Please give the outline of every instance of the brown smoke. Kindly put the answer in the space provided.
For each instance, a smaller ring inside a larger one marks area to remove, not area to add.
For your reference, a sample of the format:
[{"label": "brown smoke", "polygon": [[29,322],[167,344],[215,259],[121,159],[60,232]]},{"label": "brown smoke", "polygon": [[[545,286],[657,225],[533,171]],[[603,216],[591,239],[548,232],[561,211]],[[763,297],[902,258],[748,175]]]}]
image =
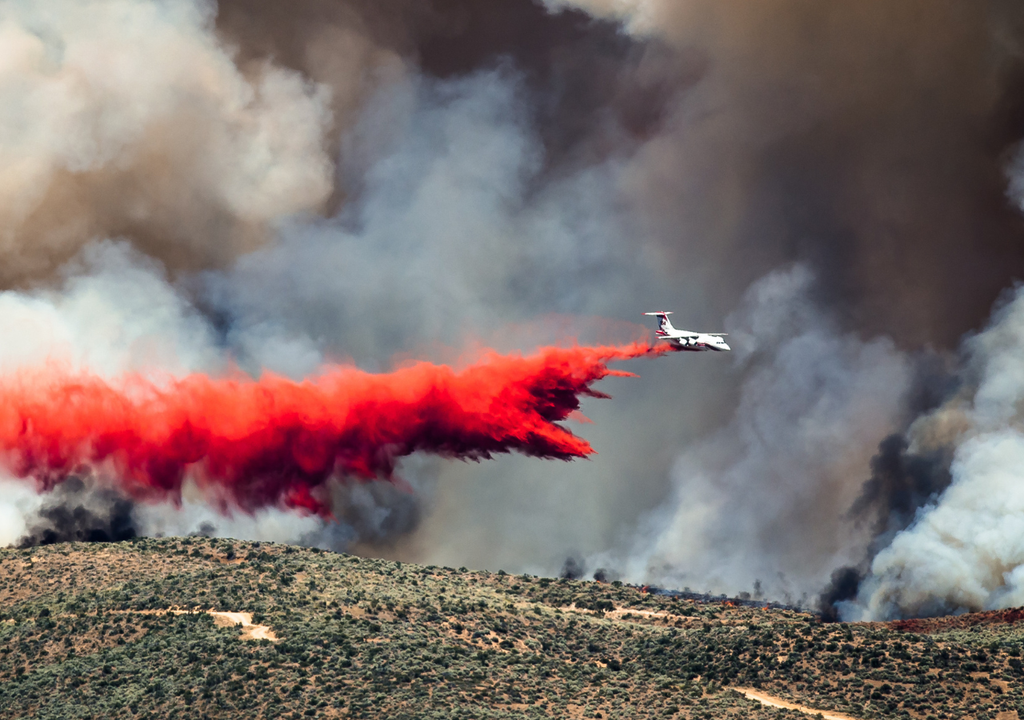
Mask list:
[{"label": "brown smoke", "polygon": [[[490,2],[382,0],[305,0],[285,6],[224,0],[219,7],[218,29],[251,63],[271,58],[332,87],[335,127],[346,128],[368,93],[410,67],[439,78],[455,76],[507,61],[526,77],[548,163],[588,161],[645,146],[633,160],[632,194],[661,255],[678,271],[709,274],[723,315],[750,282],[778,264],[797,259],[813,262],[849,325],[864,333],[892,333],[904,346],[951,345],[963,332],[980,324],[999,291],[1024,269],[1020,217],[1005,201],[1005,154],[1024,128],[1024,66],[1020,54],[1024,10],[1006,2],[848,0],[824,3],[809,0],[703,0],[612,3],[595,0],[551,3],[552,9],[524,0]],[[612,21],[621,17],[635,33],[629,37]]]},{"label": "brown smoke", "polygon": [[672,129],[651,146],[637,167],[637,196],[677,265],[695,264],[733,288],[744,286],[769,264],[796,258],[812,261],[850,325],[865,333],[890,332],[906,347],[934,342],[947,347],[985,318],[997,293],[1024,270],[1020,218],[1005,200],[1005,152],[1024,130],[1024,71],[1020,51],[1022,8],[993,2],[846,0],[824,3],[805,0],[771,0],[763,2],[693,0],[643,3],[643,29],[662,35],[679,47],[706,53],[709,74],[679,106]]},{"label": "brown smoke", "polygon": [[[618,157],[626,166],[622,178],[639,231],[625,240],[637,254],[648,252],[660,259],[663,275],[653,278],[651,296],[691,304],[690,312],[720,319],[731,311],[752,281],[794,260],[804,262],[817,276],[812,299],[856,336],[890,335],[901,349],[952,348],[964,332],[980,325],[999,292],[1024,270],[1021,220],[1006,198],[1005,170],[1011,148],[1024,132],[1024,71],[1020,51],[1022,9],[1009,3],[912,0],[896,4],[882,0],[765,0],[711,0],[551,3],[553,12],[527,0],[473,3],[460,0],[298,3],[294,12],[229,0],[221,4],[217,29],[253,61],[271,58],[336,88],[335,108],[352,78],[338,73],[347,46],[315,38],[348,31],[362,38],[356,46],[377,48],[365,57],[401,58],[402,71],[448,79],[504,63],[522,76],[524,110],[543,147],[548,178],[599,160]],[[903,427],[886,425],[847,445],[843,468],[813,457],[856,499],[880,440]],[[828,535],[839,520],[829,509],[809,513]],[[667,410],[649,422],[670,425],[690,422]],[[373,81],[381,78],[372,59],[356,76]],[[726,398],[736,391],[721,381],[716,391]],[[635,296],[621,296],[620,305],[635,305]],[[887,391],[897,404],[903,387]],[[765,447],[765,453],[783,454],[785,447]]]},{"label": "brown smoke", "polygon": [[677,53],[659,41],[629,38],[615,22],[597,21],[579,10],[552,15],[541,4],[525,0],[495,0],[485,3],[456,0],[299,0],[288,4],[223,0],[219,6],[217,29],[228,42],[239,46],[241,62],[260,64],[270,58],[332,88],[335,129],[349,128],[369,94],[413,69],[435,78],[452,78],[505,64],[523,76],[549,164],[592,162],[605,156],[635,149],[636,144],[658,132],[678,92],[694,83],[704,68],[690,53]]},{"label": "brown smoke", "polygon": [[212,32],[206,6],[188,1],[168,6],[145,2],[83,4],[62,0],[50,5],[27,4],[6,9],[0,36],[0,102],[5,110],[0,122],[0,283],[8,286],[43,277],[93,239],[123,236],[173,268],[217,266],[266,239],[270,222],[282,214],[317,209],[330,191],[330,165],[322,148],[326,114],[324,90],[293,72],[266,62],[244,76]]},{"label": "brown smoke", "polygon": [[[93,238],[119,237],[170,268],[171,288],[156,265],[124,288],[124,271],[142,262],[126,250],[97,254],[103,270],[47,295],[6,293],[0,299],[0,319],[46,316],[83,358],[147,357],[141,340],[175,334],[150,307],[167,305],[181,315],[183,370],[217,374],[226,360],[301,376],[336,354],[372,367],[436,341],[458,346],[463,333],[507,333],[508,325],[552,313],[636,319],[640,310],[672,306],[684,327],[732,331],[740,365],[711,362],[661,363],[595,415],[600,461],[553,476],[546,465],[436,466],[438,497],[430,513],[398,506],[392,524],[349,523],[367,543],[413,531],[420,558],[456,564],[540,566],[554,573],[570,551],[594,567],[612,566],[593,555],[647,529],[656,540],[648,556],[696,573],[681,580],[709,587],[714,577],[700,568],[732,568],[721,584],[747,582],[765,568],[788,578],[767,585],[804,593],[838,565],[859,561],[871,539],[850,525],[849,507],[864,494],[872,518],[910,517],[935,485],[919,483],[915,437],[955,435],[963,408],[944,405],[919,432],[905,432],[918,412],[911,385],[927,345],[943,353],[982,321],[997,294],[1024,271],[1024,231],[1004,177],[1024,128],[1024,7],[1000,0],[535,0],[257,0],[163,4],[126,0],[124,16],[99,1],[86,14],[72,0],[54,0],[62,10],[42,22],[25,3],[0,35],[0,172],[0,280],[9,286],[44,277]],[[914,447],[892,445],[873,469],[869,461],[890,433]],[[358,500],[374,513],[396,501],[384,494]],[[667,531],[642,520],[654,507],[664,508]],[[123,336],[117,308],[141,328]],[[701,496],[700,527],[685,513]],[[102,311],[89,299],[101,288]]]}]

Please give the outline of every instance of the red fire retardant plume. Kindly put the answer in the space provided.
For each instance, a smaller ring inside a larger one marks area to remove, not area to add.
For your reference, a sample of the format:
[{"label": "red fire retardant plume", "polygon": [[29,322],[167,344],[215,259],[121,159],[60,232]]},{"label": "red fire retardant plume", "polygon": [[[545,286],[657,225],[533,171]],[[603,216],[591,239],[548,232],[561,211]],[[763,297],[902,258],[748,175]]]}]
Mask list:
[{"label": "red fire retardant plume", "polygon": [[323,487],[328,478],[393,479],[397,459],[419,450],[447,457],[477,460],[514,451],[541,458],[573,459],[594,453],[586,441],[557,424],[579,408],[580,396],[606,397],[591,386],[608,375],[629,375],[609,368],[608,362],[662,352],[644,343],[625,346],[546,348],[531,356],[490,354],[465,369],[421,363],[386,374],[368,374],[352,367],[335,367],[315,379],[297,382],[268,374],[257,380],[196,375],[158,385],[134,374],[111,383],[94,376],[47,368],[0,378],[0,459],[15,476],[33,478],[46,490],[88,467],[113,476],[132,496],[177,499],[186,476],[217,493],[224,503],[248,510],[281,504],[327,514]]}]

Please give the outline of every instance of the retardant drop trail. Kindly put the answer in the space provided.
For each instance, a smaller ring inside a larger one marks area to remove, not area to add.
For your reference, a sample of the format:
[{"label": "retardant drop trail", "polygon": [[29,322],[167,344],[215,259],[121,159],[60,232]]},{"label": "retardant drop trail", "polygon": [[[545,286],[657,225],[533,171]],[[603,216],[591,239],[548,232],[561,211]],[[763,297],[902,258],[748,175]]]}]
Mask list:
[{"label": "retardant drop trail", "polygon": [[608,368],[608,362],[664,353],[666,348],[637,343],[628,346],[545,348],[530,356],[489,354],[463,371],[424,362],[385,374],[370,374],[352,367],[336,366],[314,379],[298,382],[268,374],[258,380],[194,375],[159,385],[133,374],[113,382],[52,368],[27,371],[0,378],[0,454],[8,470],[21,478],[34,478],[45,491],[86,468],[99,468],[116,479],[128,493],[138,498],[177,499],[187,475],[204,487],[219,489],[225,503],[247,510],[280,504],[328,514],[323,486],[330,477],[393,480],[397,459],[419,450],[451,458],[479,460],[514,451],[536,457],[568,460],[593,454],[591,445],[558,424],[579,408],[581,396],[608,397],[591,388],[600,378],[630,374]]}]

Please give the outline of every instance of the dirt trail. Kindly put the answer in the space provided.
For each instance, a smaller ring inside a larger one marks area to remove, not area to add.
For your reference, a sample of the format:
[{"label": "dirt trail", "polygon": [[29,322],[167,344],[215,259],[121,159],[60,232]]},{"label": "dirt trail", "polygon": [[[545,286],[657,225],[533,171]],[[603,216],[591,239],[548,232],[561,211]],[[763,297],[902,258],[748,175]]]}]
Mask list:
[{"label": "dirt trail", "polygon": [[278,639],[270,627],[263,625],[253,625],[251,613],[230,612],[208,611],[217,625],[226,627],[234,625],[242,625],[242,639],[250,639],[255,640],[264,639],[276,642]]},{"label": "dirt trail", "polygon": [[859,720],[852,716],[825,710],[816,709],[796,704],[753,689],[736,687],[732,689],[742,694],[749,699],[757,701],[766,706],[798,711],[810,715],[820,715],[826,720]]},{"label": "dirt trail", "polygon": [[190,609],[170,608],[161,610],[112,611],[116,614],[128,614],[159,615],[172,614],[176,615],[204,613],[211,615],[217,626],[226,627],[241,625],[242,629],[242,634],[239,639],[246,640],[258,640],[263,639],[275,642],[279,639],[270,627],[265,625],[253,625],[252,620],[252,613]]},{"label": "dirt trail", "polygon": [[677,615],[662,611],[658,611],[642,610],[629,607],[625,607],[606,612],[605,617],[612,619],[625,619],[626,614],[641,617],[670,620],[683,620],[689,622],[700,622],[701,618],[693,618],[686,616]]},{"label": "dirt trail", "polygon": [[[688,622],[700,622],[702,618],[696,618],[678,615],[663,611],[643,610],[631,607],[620,607],[604,613],[603,617],[614,620],[624,620],[626,615],[670,621],[681,620]],[[573,604],[560,608],[562,611],[590,615],[596,615],[595,611],[588,608],[580,608]],[[532,603],[524,603],[520,606],[526,608],[532,607]]]}]

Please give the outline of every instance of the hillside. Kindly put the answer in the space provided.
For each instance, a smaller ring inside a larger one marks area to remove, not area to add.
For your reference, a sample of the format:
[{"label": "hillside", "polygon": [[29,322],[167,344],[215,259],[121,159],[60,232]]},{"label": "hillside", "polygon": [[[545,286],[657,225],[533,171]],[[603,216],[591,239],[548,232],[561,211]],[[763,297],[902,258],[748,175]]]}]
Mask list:
[{"label": "hillside", "polygon": [[809,717],[796,711],[767,708],[732,689],[750,689],[784,701],[860,718],[1016,718],[1024,703],[1020,688],[1022,624],[1019,613],[916,624],[823,625],[812,616],[788,610],[753,608],[656,596],[624,586],[408,565],[270,544],[189,538],[0,550],[0,718],[300,718],[756,718]]}]

